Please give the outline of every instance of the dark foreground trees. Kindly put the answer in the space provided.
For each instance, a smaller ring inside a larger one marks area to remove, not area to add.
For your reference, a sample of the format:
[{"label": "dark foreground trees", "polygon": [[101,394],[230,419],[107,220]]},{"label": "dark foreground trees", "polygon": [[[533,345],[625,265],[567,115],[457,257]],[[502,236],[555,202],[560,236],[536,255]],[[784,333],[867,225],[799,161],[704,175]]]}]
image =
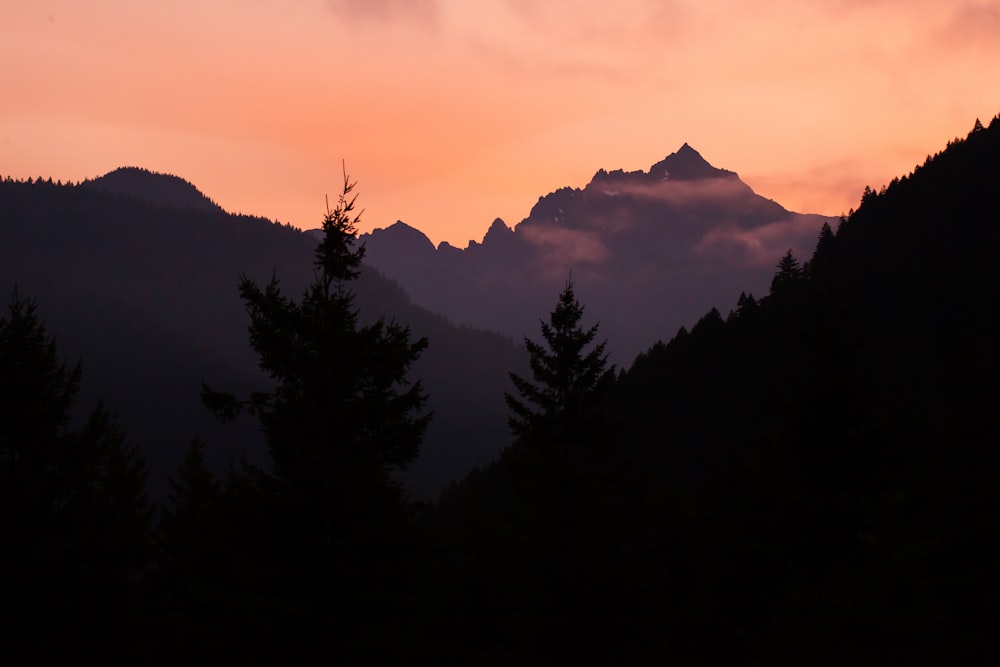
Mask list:
[{"label": "dark foreground trees", "polygon": [[[641,624],[635,620],[645,614],[643,566],[637,534],[638,499],[630,470],[618,445],[616,424],[607,415],[603,398],[615,379],[603,343],[596,342],[598,326],[582,326],[584,310],[568,282],[549,317],[540,323],[541,340],[525,339],[531,370],[530,379],[512,373],[513,392],[506,395],[514,440],[497,463],[451,489],[440,501],[438,516],[443,523],[446,557],[451,568],[444,586],[451,591],[449,615],[463,608],[477,608],[475,620],[459,615],[450,622],[456,633],[467,635],[466,646],[480,651],[469,661],[527,664],[550,664],[562,662],[619,663],[631,656]],[[504,643],[496,645],[497,628],[503,628]]]},{"label": "dark foreground trees", "polygon": [[145,639],[145,620],[148,616],[147,569],[152,557],[152,512],[145,494],[147,464],[126,442],[117,421],[99,404],[79,426],[72,425],[82,374],[81,365],[70,366],[60,359],[54,337],[48,334],[33,302],[20,298],[15,290],[6,315],[0,318],[0,527],[3,547],[0,551],[0,598],[3,602],[5,651],[31,650],[32,660],[50,661],[67,652],[100,652],[113,660],[134,659]]},{"label": "dark foreground trees", "polygon": [[511,372],[510,377],[519,396],[504,394],[512,413],[509,424],[516,439],[550,442],[557,446],[570,446],[570,441],[589,430],[588,418],[601,395],[614,381],[613,367],[608,367],[605,341],[592,346],[598,329],[596,324],[586,329],[581,326],[583,307],[576,298],[570,281],[561,294],[549,320],[539,323],[544,343],[537,343],[526,336],[523,341],[529,353],[533,382]]},{"label": "dark foreground trees", "polygon": [[205,404],[223,419],[246,409],[258,419],[268,442],[274,472],[248,471],[264,501],[265,513],[258,527],[267,537],[260,546],[265,555],[259,571],[286,617],[272,620],[294,632],[355,647],[383,633],[405,597],[407,557],[403,545],[407,507],[404,491],[392,474],[414,460],[431,415],[424,412],[426,397],[419,382],[408,383],[407,372],[428,344],[425,338],[411,342],[409,328],[381,320],[361,326],[349,283],[358,276],[365,249],[357,245],[354,185],[345,176],[343,192],[323,223],[324,236],[316,250],[314,280],[297,303],[282,292],[276,277],[263,287],[244,277],[239,288],[250,317],[250,342],[259,357],[261,367],[275,383],[274,388],[242,400],[204,387]]},{"label": "dark foreground trees", "polygon": [[[401,488],[391,475],[414,460],[431,415],[422,413],[426,399],[419,382],[407,383],[408,369],[428,344],[426,338],[411,342],[409,328],[380,320],[361,327],[348,283],[359,275],[365,248],[355,245],[357,217],[352,217],[355,199],[351,195],[354,185],[345,178],[344,191],[335,210],[328,212],[323,224],[324,237],[316,249],[315,279],[298,303],[282,293],[276,276],[263,288],[244,276],[239,289],[250,316],[250,343],[259,356],[260,367],[277,383],[271,391],[255,393],[244,401],[205,388],[204,399],[209,408],[225,419],[244,407],[257,417],[267,438],[274,469],[273,477],[283,496],[301,506],[301,511],[318,511],[326,517],[313,525],[315,540],[329,545],[339,531],[338,521],[353,521],[375,501],[380,506],[401,501]],[[330,512],[343,515],[334,521]]]}]

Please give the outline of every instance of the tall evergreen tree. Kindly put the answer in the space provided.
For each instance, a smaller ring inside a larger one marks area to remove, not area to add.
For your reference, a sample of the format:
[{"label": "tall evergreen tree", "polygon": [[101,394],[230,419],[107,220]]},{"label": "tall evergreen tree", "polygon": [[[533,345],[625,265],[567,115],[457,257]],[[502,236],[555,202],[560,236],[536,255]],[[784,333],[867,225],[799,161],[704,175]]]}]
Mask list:
[{"label": "tall evergreen tree", "polygon": [[524,343],[530,356],[530,365],[534,382],[511,372],[510,377],[520,397],[505,392],[505,399],[512,412],[509,422],[512,431],[517,439],[535,438],[565,440],[575,426],[585,419],[588,409],[592,408],[595,398],[614,381],[614,367],[607,367],[606,340],[588,349],[595,339],[599,324],[585,330],[580,324],[584,308],[575,298],[572,282],[568,282],[547,322],[541,321],[541,332],[545,343],[538,343],[525,336]]},{"label": "tall evergreen tree", "polygon": [[502,459],[512,479],[513,501],[507,516],[517,545],[510,561],[523,568],[511,593],[519,598],[515,604],[531,609],[535,616],[531,622],[543,633],[528,650],[549,660],[585,658],[586,650],[578,653],[571,637],[598,632],[611,639],[590,659],[614,661],[613,645],[627,643],[625,636],[635,628],[634,614],[641,613],[642,565],[624,554],[636,554],[639,513],[636,481],[620,448],[603,399],[614,380],[614,368],[607,363],[606,342],[594,344],[599,326],[582,327],[583,306],[577,301],[570,281],[560,295],[548,321],[541,321],[542,343],[525,338],[533,381],[514,374],[510,376],[518,395],[504,395],[512,413],[509,421],[515,440]]},{"label": "tall evergreen tree", "polygon": [[[246,401],[203,387],[204,403],[224,419],[246,408],[259,419],[268,443],[274,472],[258,486],[273,495],[275,542],[281,543],[272,556],[286,581],[276,583],[293,618],[328,619],[342,640],[356,642],[343,623],[333,623],[333,615],[353,613],[357,631],[375,626],[362,620],[364,608],[380,615],[398,583],[405,493],[393,474],[414,460],[431,415],[424,411],[426,398],[420,382],[408,382],[409,369],[429,343],[423,338],[411,342],[409,328],[383,319],[361,326],[349,283],[359,275],[365,247],[357,245],[354,185],[344,173],[343,191],[334,210],[327,212],[315,257],[315,276],[298,303],[283,293],[275,276],[263,288],[244,276],[239,288],[250,317],[250,342],[259,357],[259,366],[276,383],[272,391],[253,393]],[[316,639],[328,631],[314,626]]]},{"label": "tall evergreen tree", "polygon": [[412,363],[428,345],[426,338],[411,342],[409,328],[381,320],[360,327],[353,294],[346,284],[358,276],[365,247],[357,245],[354,186],[345,176],[343,192],[335,209],[327,213],[323,223],[324,235],[316,250],[315,278],[298,304],[281,292],[276,276],[263,288],[244,276],[239,289],[250,316],[250,343],[259,356],[259,365],[277,384],[272,391],[253,394],[247,402],[205,388],[203,396],[209,408],[226,418],[246,407],[259,418],[268,440],[275,476],[289,494],[305,494],[325,507],[346,502],[359,486],[392,488],[391,473],[413,462],[431,415],[422,413],[426,399],[419,381],[409,384],[406,377]]}]

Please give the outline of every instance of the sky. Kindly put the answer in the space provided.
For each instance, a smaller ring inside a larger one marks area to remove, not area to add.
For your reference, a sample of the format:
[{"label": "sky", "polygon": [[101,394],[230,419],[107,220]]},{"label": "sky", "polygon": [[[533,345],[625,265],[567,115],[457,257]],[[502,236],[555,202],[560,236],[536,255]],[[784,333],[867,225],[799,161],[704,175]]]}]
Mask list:
[{"label": "sky", "polygon": [[259,215],[305,228],[316,228],[343,185],[343,166],[357,184],[362,232],[403,220],[431,237],[461,247],[482,237],[496,216],[512,226],[526,217],[538,198],[562,186],[583,187],[598,169],[645,170],[687,142],[715,166],[736,171],[755,191],[796,212],[840,215],[857,206],[865,186],[879,187],[943,149],[947,142],[1000,112],[1000,0],[615,0],[170,0],[3,0],[0,17],[0,176],[80,181],[127,165],[185,177],[227,210]]}]

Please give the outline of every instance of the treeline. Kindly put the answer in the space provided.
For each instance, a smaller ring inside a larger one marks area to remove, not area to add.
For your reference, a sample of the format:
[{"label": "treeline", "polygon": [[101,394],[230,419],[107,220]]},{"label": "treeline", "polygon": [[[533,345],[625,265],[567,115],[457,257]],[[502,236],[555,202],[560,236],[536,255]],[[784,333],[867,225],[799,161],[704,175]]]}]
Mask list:
[{"label": "treeline", "polygon": [[360,322],[351,290],[364,250],[355,246],[352,183],[326,219],[313,283],[295,300],[276,282],[241,281],[240,292],[250,317],[250,343],[274,388],[243,397],[205,386],[204,404],[223,420],[248,412],[267,438],[271,466],[235,465],[219,479],[204,461],[209,444],[195,440],[172,480],[170,504],[156,513],[144,494],[146,468],[111,416],[98,406],[79,428],[68,417],[81,381],[80,368],[65,365],[33,305],[16,295],[0,325],[0,445],[5,541],[2,568],[11,645],[45,663],[67,651],[132,664],[305,662],[479,664],[978,664],[991,657],[999,602],[1000,436],[1000,305],[994,293],[1000,281],[1000,116],[880,191],[866,190],[861,205],[834,229],[824,226],[812,258],[782,257],[766,297],[744,294],[726,317],[716,310],[620,370],[610,367],[596,325],[584,325],[584,310],[569,282],[536,337],[526,337],[530,374],[512,374],[507,401],[513,440],[500,459],[447,489],[435,506],[409,501],[393,473],[413,461],[430,418],[423,386],[406,378],[428,342],[391,321]]}]

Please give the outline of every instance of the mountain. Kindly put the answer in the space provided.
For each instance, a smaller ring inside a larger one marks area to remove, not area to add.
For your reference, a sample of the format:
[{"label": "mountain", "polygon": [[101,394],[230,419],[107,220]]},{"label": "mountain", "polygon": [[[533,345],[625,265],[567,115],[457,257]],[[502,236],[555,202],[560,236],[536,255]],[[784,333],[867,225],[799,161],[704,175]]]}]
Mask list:
[{"label": "mountain", "polygon": [[598,170],[584,188],[565,187],[540,198],[527,217],[512,229],[497,218],[480,243],[472,240],[464,250],[443,242],[436,250],[426,236],[401,221],[363,236],[369,263],[404,286],[415,302],[456,322],[498,331],[517,337],[535,334],[538,322],[571,275],[590,320],[599,322],[616,362],[625,364],[656,341],[670,337],[682,326],[689,326],[709,307],[733,308],[740,291],[764,292],[776,263],[790,247],[800,256],[814,244],[821,225],[832,218],[794,213],[752,191],[734,172],[714,167],[687,143],[646,171]]},{"label": "mountain", "polygon": [[84,188],[99,190],[138,199],[155,205],[206,211],[222,211],[220,207],[189,182],[176,176],[154,172],[138,167],[121,167],[100,177],[82,182],[80,186]]},{"label": "mountain", "polygon": [[[242,274],[262,284],[276,274],[287,294],[297,299],[313,278],[314,237],[264,219],[226,213],[179,178],[127,168],[77,186],[7,181],[0,183],[0,293],[10,295],[15,284],[21,296],[37,299],[40,315],[57,336],[61,355],[83,363],[84,374],[80,410],[89,410],[99,399],[120,416],[130,439],[141,445],[153,464],[153,491],[162,498],[167,475],[172,474],[192,437],[199,436],[209,443],[209,456],[218,471],[244,456],[266,465],[266,448],[254,422],[219,425],[200,404],[200,383],[244,395],[267,386],[248,343],[246,311],[236,289]],[[399,286],[368,266],[354,285],[363,322],[381,315],[411,326],[414,336],[428,336],[430,345],[413,369],[430,395],[429,407],[435,413],[419,459],[405,476],[416,496],[432,500],[444,484],[491,460],[508,441],[503,393],[508,371],[526,366],[524,351],[505,336],[455,325],[413,304]],[[131,196],[128,183],[140,184],[138,195]]]}]

